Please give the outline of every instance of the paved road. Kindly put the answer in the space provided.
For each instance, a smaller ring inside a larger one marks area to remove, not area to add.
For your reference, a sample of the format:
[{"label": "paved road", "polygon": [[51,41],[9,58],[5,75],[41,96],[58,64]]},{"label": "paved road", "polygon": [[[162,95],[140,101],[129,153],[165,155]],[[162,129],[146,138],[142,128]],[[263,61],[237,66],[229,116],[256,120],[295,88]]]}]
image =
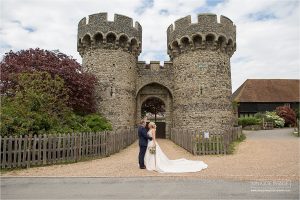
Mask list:
[{"label": "paved road", "polygon": [[159,177],[151,178],[147,177],[141,178],[85,178],[81,177],[75,178],[42,177],[37,178],[19,177],[1,177],[1,199],[299,199],[299,182],[291,181],[240,181],[218,180],[189,179],[183,178]]},{"label": "paved road", "polygon": [[248,139],[285,139],[297,139],[293,134],[294,128],[282,128],[278,129],[266,130],[250,131],[247,131],[243,130],[243,131],[246,135]]}]

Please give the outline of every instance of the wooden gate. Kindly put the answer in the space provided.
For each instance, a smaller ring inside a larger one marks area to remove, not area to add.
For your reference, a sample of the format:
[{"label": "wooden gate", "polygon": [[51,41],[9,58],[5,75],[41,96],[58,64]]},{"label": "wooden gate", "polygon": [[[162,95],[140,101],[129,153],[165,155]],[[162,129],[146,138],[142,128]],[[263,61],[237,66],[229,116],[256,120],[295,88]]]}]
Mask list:
[{"label": "wooden gate", "polygon": [[159,138],[166,138],[166,123],[164,122],[156,122],[157,127],[156,130],[156,137]]}]

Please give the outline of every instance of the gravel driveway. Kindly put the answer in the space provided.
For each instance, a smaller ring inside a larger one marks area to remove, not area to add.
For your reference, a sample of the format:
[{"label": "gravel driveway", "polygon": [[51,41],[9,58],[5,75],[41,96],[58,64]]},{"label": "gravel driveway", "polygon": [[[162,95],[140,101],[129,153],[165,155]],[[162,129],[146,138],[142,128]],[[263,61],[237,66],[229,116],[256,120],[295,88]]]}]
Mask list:
[{"label": "gravel driveway", "polygon": [[291,135],[292,129],[276,129],[267,131],[245,131],[247,139],[238,145],[236,152],[232,155],[215,155],[195,156],[166,139],[158,139],[158,142],[167,156],[171,159],[185,158],[195,160],[201,160],[208,164],[208,168],[196,173],[165,174],[139,169],[137,160],[138,150],[138,143],[136,142],[127,148],[116,154],[106,158],[99,159],[69,164],[29,168],[30,169],[15,170],[3,173],[2,176],[66,176],[71,177],[75,176],[94,177],[130,177],[153,176],[178,176],[190,178],[225,179],[248,180],[300,180],[299,175],[299,161],[300,155],[299,151],[300,143],[300,139]]}]

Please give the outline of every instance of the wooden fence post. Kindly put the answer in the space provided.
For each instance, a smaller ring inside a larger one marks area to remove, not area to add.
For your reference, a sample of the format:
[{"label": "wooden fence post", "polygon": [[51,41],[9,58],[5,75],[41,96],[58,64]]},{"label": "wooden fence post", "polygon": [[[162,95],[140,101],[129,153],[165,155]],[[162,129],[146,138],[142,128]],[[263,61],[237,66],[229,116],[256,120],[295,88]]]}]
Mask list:
[{"label": "wooden fence post", "polygon": [[82,148],[82,133],[79,133],[79,137],[78,148],[78,153],[79,151],[78,155],[78,159],[81,160]]},{"label": "wooden fence post", "polygon": [[0,167],[2,170],[2,155],[1,154],[3,154],[2,148],[2,144],[3,140],[2,141],[2,136],[0,135]]},{"label": "wooden fence post", "polygon": [[32,155],[32,165],[36,165],[36,157],[37,153],[35,152],[37,152],[36,148],[38,140],[37,142],[37,135],[35,134],[33,138],[33,142]]},{"label": "wooden fence post", "polygon": [[62,136],[60,133],[58,136],[57,151],[57,162],[60,163],[62,162],[62,158],[61,160],[62,156],[61,152],[62,146],[61,147],[62,140]]},{"label": "wooden fence post", "polygon": [[27,163],[26,161],[27,165],[27,168],[30,168],[31,154],[31,144],[32,140],[31,142],[32,138],[32,136],[31,133],[27,139],[28,146],[27,147]]},{"label": "wooden fence post", "polygon": [[55,133],[53,136],[53,141],[52,139],[53,144],[52,153],[53,159],[53,163],[56,163],[57,155],[56,157],[57,149],[57,144],[56,146],[57,142],[57,136]]},{"label": "wooden fence post", "polygon": [[7,149],[7,136],[4,136],[3,141],[3,157],[2,164],[2,168],[6,168],[6,163],[7,163],[6,159]]},{"label": "wooden fence post", "polygon": [[11,163],[12,165],[12,136],[9,136],[8,143],[8,156],[7,154],[8,158],[8,168],[11,168],[12,167]]},{"label": "wooden fence post", "polygon": [[106,146],[105,144],[106,150],[106,156],[110,156],[110,144],[111,146],[110,141],[110,135],[108,131],[106,132],[105,133],[105,142]]}]

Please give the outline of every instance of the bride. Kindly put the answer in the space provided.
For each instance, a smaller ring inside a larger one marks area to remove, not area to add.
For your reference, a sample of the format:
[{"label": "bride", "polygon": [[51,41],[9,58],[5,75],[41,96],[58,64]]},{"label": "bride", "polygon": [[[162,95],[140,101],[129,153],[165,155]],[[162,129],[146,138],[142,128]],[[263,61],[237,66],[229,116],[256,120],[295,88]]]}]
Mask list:
[{"label": "bride", "polygon": [[156,134],[156,127],[155,123],[151,122],[150,122],[148,126],[149,126],[149,130],[147,134],[154,139],[150,140],[152,141],[148,141],[147,151],[146,152],[144,160],[146,167],[147,170],[153,170],[162,173],[176,173],[191,172],[195,172],[200,171],[208,167],[209,166],[202,161],[196,161],[184,159],[185,158],[175,160],[171,160],[165,155],[156,141],[155,132]]}]

